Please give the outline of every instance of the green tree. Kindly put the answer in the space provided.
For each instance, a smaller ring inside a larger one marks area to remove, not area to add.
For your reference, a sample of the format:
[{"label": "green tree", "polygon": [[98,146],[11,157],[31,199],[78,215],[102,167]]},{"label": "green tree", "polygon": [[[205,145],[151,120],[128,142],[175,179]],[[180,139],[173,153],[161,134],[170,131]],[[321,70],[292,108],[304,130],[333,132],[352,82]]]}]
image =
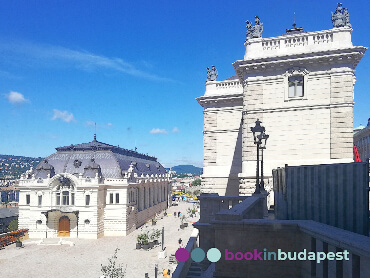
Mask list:
[{"label": "green tree", "polygon": [[194,180],[191,184],[191,186],[200,186],[201,184],[201,179],[198,179]]},{"label": "green tree", "polygon": [[9,223],[8,227],[8,231],[14,231],[18,230],[18,220],[16,219],[14,220],[13,220]]}]

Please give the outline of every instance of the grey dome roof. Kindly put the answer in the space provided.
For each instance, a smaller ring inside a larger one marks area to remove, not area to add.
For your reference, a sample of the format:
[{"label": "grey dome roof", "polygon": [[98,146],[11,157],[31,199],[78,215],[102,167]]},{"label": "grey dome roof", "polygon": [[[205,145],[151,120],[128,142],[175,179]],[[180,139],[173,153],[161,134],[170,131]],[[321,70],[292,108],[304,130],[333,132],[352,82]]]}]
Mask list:
[{"label": "grey dome roof", "polygon": [[132,162],[135,172],[139,175],[165,174],[167,170],[159,163],[155,157],[142,154],[135,151],[129,150],[115,146],[100,142],[95,139],[91,142],[61,147],[56,148],[57,152],[49,156],[37,166],[34,173],[36,178],[46,178],[49,173],[51,178],[54,174],[67,173],[92,177],[97,173],[104,178],[122,178],[124,173],[126,173]]}]

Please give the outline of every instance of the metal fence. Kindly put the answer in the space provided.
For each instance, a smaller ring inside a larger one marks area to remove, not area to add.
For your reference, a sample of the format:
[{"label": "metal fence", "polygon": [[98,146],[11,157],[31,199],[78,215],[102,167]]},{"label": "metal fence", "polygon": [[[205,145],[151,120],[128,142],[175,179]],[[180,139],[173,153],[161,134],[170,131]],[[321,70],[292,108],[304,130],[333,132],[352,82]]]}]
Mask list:
[{"label": "metal fence", "polygon": [[369,162],[363,162],[359,163],[347,163],[320,165],[298,166],[290,166],[286,165],[285,168],[280,168],[273,170],[273,181],[275,200],[275,214],[277,219],[298,220],[312,220],[364,235],[369,236]]}]

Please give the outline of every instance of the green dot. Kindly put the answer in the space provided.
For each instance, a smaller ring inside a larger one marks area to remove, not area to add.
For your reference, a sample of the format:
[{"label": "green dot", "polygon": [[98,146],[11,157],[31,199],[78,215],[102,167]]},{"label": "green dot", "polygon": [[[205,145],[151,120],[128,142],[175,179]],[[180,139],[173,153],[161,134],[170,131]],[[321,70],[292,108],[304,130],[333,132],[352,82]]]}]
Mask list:
[{"label": "green dot", "polygon": [[221,256],[221,252],[216,248],[213,248],[209,249],[207,253],[207,257],[210,262],[216,262],[220,260]]},{"label": "green dot", "polygon": [[201,262],[205,257],[205,252],[200,248],[195,248],[191,253],[191,257],[193,261],[197,262]]}]

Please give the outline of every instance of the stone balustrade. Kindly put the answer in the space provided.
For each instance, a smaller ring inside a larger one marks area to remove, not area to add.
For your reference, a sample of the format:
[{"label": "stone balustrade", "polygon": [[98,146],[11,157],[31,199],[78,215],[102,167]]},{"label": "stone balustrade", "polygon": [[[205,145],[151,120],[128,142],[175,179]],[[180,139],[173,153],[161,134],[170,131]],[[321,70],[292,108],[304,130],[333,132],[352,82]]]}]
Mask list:
[{"label": "stone balustrade", "polygon": [[352,47],[351,36],[352,29],[348,27],[343,27],[339,28],[335,28],[328,30],[313,32],[303,32],[291,34],[287,33],[281,36],[268,38],[262,38],[250,39],[245,42],[246,51],[245,53],[244,60],[277,56],[299,54],[307,52],[307,53],[323,51],[323,50],[340,49]]},{"label": "stone balustrade", "polygon": [[199,223],[210,223],[211,220],[215,219],[217,213],[222,210],[226,209],[230,209],[243,201],[248,197],[244,196],[220,196],[216,193],[202,193],[198,199],[200,200],[200,209],[201,213]]}]

